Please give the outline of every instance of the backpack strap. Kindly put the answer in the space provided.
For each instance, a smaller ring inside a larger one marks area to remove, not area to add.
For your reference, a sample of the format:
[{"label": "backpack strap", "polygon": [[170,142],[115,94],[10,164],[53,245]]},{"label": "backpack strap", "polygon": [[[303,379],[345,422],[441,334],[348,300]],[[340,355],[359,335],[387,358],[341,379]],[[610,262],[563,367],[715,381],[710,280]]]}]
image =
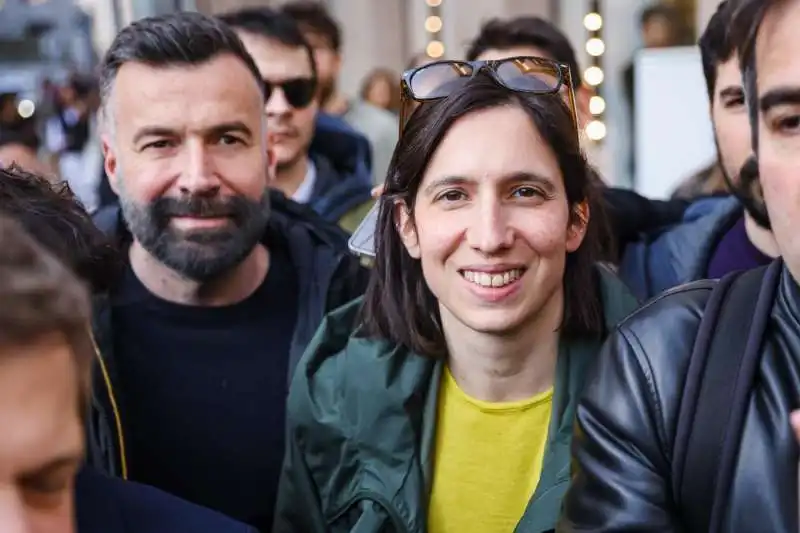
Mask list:
[{"label": "backpack strap", "polygon": [[751,386],[760,361],[762,341],[772,308],[782,265],[778,259],[769,266],[741,273],[730,274],[721,279],[713,291],[702,318],[689,366],[679,413],[673,459],[673,492],[687,530],[714,533],[719,530],[740,442],[740,435],[749,399]]}]

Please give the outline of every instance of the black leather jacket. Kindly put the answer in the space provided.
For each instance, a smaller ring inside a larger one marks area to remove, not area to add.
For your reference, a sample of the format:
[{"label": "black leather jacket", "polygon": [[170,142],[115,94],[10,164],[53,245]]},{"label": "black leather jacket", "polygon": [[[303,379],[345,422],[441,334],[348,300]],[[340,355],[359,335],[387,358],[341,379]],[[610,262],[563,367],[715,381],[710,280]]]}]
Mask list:
[{"label": "black leather jacket", "polygon": [[[693,531],[682,522],[682,509],[676,507],[671,481],[671,465],[678,413],[691,352],[704,310],[715,282],[705,280],[673,290],[644,306],[620,326],[602,351],[578,409],[576,435],[573,442],[575,477],[565,500],[559,532],[662,532]],[[800,288],[784,268],[764,340],[762,357],[746,412],[739,455],[736,461],[722,531],[749,533],[798,532],[798,446],[789,424],[789,413],[800,406]]]}]

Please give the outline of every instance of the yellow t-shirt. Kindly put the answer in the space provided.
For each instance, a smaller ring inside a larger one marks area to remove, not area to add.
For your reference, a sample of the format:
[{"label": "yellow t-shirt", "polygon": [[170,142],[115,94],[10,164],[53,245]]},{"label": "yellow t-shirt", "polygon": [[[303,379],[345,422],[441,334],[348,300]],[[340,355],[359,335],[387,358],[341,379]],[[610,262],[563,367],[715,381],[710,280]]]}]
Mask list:
[{"label": "yellow t-shirt", "polygon": [[504,403],[489,403],[470,398],[459,387],[447,368],[443,376],[439,399],[432,490],[428,518],[428,533],[512,533],[521,518],[539,481],[547,439],[552,407],[552,389],[526,400]]}]

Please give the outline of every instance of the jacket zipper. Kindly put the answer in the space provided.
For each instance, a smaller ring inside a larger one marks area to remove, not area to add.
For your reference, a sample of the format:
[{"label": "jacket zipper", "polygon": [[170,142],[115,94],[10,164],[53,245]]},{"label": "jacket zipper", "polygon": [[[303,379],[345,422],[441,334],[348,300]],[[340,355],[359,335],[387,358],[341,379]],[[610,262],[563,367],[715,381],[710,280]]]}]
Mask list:
[{"label": "jacket zipper", "polygon": [[120,469],[122,478],[128,480],[128,474],[125,447],[125,443],[119,408],[114,393],[109,373],[104,360],[95,339],[93,332],[90,327],[89,331],[96,358],[99,364],[108,395],[114,418],[117,436],[117,442],[119,447]]},{"label": "jacket zipper", "polygon": [[397,533],[410,533],[406,525],[396,511],[383,496],[367,491],[359,491],[335,514],[329,524],[333,523],[345,513],[352,506],[362,501],[371,501],[379,504],[388,515]]}]

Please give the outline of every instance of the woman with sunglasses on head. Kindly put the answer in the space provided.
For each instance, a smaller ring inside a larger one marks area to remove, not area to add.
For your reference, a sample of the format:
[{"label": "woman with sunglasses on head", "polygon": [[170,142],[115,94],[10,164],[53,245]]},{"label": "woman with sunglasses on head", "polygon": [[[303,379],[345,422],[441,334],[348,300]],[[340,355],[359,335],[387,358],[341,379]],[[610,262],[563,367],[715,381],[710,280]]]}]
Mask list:
[{"label": "woman with sunglasses on head", "polygon": [[559,65],[533,57],[486,63],[440,62],[405,73],[404,96],[422,103],[406,123],[393,158],[378,217],[375,264],[366,297],[326,318],[294,376],[289,399],[289,440],[277,505],[275,533],[541,532],[554,528],[570,473],[570,446],[574,412],[586,373],[607,331],[637,306],[635,300],[612,274],[595,263],[601,228],[593,183],[579,148],[573,110],[562,102],[560,91],[571,91],[566,73]]}]

